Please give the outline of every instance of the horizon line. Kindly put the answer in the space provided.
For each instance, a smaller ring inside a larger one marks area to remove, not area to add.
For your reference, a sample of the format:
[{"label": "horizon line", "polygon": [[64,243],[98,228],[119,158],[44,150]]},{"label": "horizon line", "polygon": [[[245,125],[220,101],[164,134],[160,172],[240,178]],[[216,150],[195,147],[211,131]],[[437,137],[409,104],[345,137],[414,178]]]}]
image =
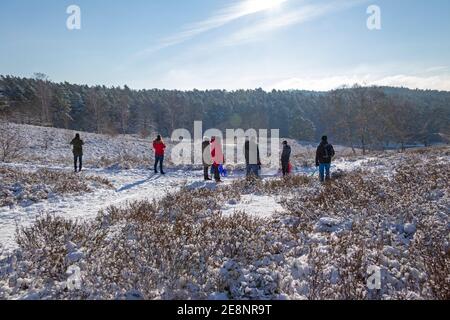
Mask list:
[{"label": "horizon line", "polygon": [[[231,93],[241,91],[263,91],[267,93],[274,92],[288,92],[297,91],[319,93],[327,93],[339,90],[351,89],[355,87],[370,88],[381,88],[404,89],[414,91],[425,91],[423,92],[431,91],[443,93],[450,93],[450,90],[443,90],[428,88],[423,89],[419,88],[414,88],[406,86],[397,86],[379,85],[373,84],[371,85],[359,83],[347,84],[343,84],[335,88],[327,90],[316,90],[296,88],[284,89],[265,89],[261,87],[226,89],[222,88],[206,89],[202,89],[194,88],[190,89],[160,88],[156,87],[150,88],[134,88],[127,84],[117,85],[93,84],[81,83],[74,81],[68,81],[66,80],[60,81],[48,79],[48,82],[61,85],[66,83],[70,85],[85,86],[89,87],[89,88],[104,87],[108,89],[124,89],[127,87],[133,91],[167,91],[188,92],[201,91],[199,92],[218,91],[223,91]],[[19,76],[8,74],[0,74],[1,79],[6,77],[24,79],[40,81],[43,81],[30,76]]]}]

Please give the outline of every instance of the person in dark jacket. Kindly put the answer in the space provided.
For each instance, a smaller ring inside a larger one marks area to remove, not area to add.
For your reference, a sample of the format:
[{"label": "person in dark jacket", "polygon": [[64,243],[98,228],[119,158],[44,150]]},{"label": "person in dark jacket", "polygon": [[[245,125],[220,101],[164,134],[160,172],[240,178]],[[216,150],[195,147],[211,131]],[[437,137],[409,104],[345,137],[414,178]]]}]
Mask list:
[{"label": "person in dark jacket", "polygon": [[283,176],[287,176],[289,173],[289,167],[291,152],[291,147],[289,146],[287,141],[284,141],[283,144],[283,148],[281,158],[282,170]]},{"label": "person in dark jacket", "polygon": [[155,174],[159,174],[157,169],[159,163],[161,175],[162,174],[163,176],[165,173],[163,169],[163,165],[165,153],[166,146],[161,136],[159,135],[158,135],[156,140],[153,141],[153,148],[155,152],[155,159],[154,170]]},{"label": "person in dark jacket", "polygon": [[209,139],[205,137],[203,142],[202,145],[202,158],[204,170],[204,179],[205,181],[209,181],[213,180],[209,177],[209,168],[212,164],[211,155],[211,150],[210,143]]},{"label": "person in dark jacket", "polygon": [[[82,170],[82,166],[83,148],[84,143],[81,139],[79,134],[76,134],[75,138],[69,143],[73,146],[74,163],[75,173],[77,172],[77,167],[79,172],[83,171]],[[78,167],[78,163],[79,161],[79,165]]]},{"label": "person in dark jacket", "polygon": [[246,140],[245,145],[246,172],[246,176],[249,177],[253,176],[255,177],[259,177],[259,170],[261,169],[261,165],[259,147],[256,141],[256,137],[251,137],[251,139],[250,140]]},{"label": "person in dark jacket", "polygon": [[335,155],[334,149],[332,145],[328,143],[328,136],[323,136],[320,144],[317,149],[316,156],[316,166],[319,167],[320,177],[320,181],[323,182],[326,180],[330,180],[330,171],[332,159]]}]

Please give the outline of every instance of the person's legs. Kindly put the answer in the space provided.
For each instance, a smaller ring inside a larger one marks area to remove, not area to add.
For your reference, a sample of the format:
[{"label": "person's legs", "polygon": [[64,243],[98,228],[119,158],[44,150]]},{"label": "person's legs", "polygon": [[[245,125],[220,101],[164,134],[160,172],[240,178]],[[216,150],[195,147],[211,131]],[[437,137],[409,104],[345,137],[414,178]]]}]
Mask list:
[{"label": "person's legs", "polygon": [[205,165],[204,166],[204,180],[210,180],[209,175],[209,166]]},{"label": "person's legs", "polygon": [[214,178],[216,182],[217,182],[221,181],[219,169],[218,165],[213,165],[214,171]]},{"label": "person's legs", "polygon": [[77,164],[78,158],[75,154],[74,157],[74,167],[76,173],[77,171]]},{"label": "person's legs", "polygon": [[258,177],[259,177],[259,166],[257,165],[249,165],[249,176]]},{"label": "person's legs", "polygon": [[326,175],[326,180],[330,180],[331,178],[330,172],[331,166],[331,164],[327,164],[325,165]]},{"label": "person's legs", "polygon": [[77,158],[79,158],[79,172],[83,171],[82,170],[82,157],[84,156],[81,155]]},{"label": "person's legs", "polygon": [[323,182],[325,181],[325,164],[320,164],[319,169],[320,181]]},{"label": "person's legs", "polygon": [[160,160],[159,158],[160,164],[160,170],[161,174],[165,174],[164,170],[163,169],[164,156],[160,156]]},{"label": "person's legs", "polygon": [[288,170],[289,164],[284,162],[283,164],[282,162],[282,170],[283,176],[286,176],[288,174]]},{"label": "person's legs", "polygon": [[157,170],[159,162],[160,162],[160,157],[156,155],[155,157],[154,172],[157,173],[158,173],[158,170]]},{"label": "person's legs", "polygon": [[259,177],[260,173],[260,166],[256,165],[254,165],[254,172],[256,177]]}]

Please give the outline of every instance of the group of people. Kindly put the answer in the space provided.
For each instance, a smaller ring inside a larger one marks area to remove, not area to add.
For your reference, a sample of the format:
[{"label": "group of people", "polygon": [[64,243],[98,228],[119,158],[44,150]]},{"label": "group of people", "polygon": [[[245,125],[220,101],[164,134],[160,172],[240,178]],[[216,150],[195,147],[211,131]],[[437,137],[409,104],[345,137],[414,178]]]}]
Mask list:
[{"label": "group of people", "polygon": [[[215,137],[205,138],[202,144],[204,176],[204,181],[211,181],[214,179],[217,183],[221,182],[220,168],[224,164],[225,160],[220,141]],[[331,178],[330,174],[331,162],[336,153],[333,147],[328,141],[328,136],[323,136],[321,142],[317,148],[316,155],[316,166],[319,170],[320,181],[323,182]],[[246,177],[259,177],[262,164],[261,163],[259,148],[256,138],[253,137],[245,141],[244,149],[246,165]],[[155,156],[154,170],[155,174],[161,173],[163,175],[165,174],[163,165],[164,161],[166,145],[159,134],[153,142],[153,148]],[[70,143],[73,147],[74,163],[75,172],[81,172],[82,168],[83,148],[84,142],[77,133],[75,137]],[[292,150],[287,141],[284,141],[281,156],[281,164],[283,177],[291,173],[292,167],[290,161]],[[213,178],[208,175],[212,166]]]}]

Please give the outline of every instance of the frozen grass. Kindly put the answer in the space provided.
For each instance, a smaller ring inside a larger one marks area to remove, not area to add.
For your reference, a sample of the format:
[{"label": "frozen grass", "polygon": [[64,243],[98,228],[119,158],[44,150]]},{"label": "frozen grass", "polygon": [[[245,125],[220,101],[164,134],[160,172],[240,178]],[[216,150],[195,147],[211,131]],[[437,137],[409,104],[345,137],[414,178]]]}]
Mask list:
[{"label": "frozen grass", "polygon": [[17,168],[0,167],[0,207],[7,206],[11,206],[19,204],[25,206],[56,195],[75,194],[81,194],[86,192],[90,192],[96,187],[113,188],[112,184],[107,179],[96,176],[76,175],[60,170],[54,170],[40,169],[36,171],[28,171]]},{"label": "frozen grass", "polygon": [[[212,189],[184,189],[156,202],[136,202],[124,207],[112,207],[100,213],[95,221],[79,223],[45,215],[32,226],[18,230],[17,238],[20,249],[3,259],[0,265],[0,298],[67,299],[212,299],[217,297],[233,299],[450,299],[449,190],[450,174],[448,148],[387,155],[379,160],[392,166],[392,174],[388,176],[367,168],[345,173],[324,185],[310,178],[298,176],[285,179],[242,180]],[[262,194],[282,197],[281,203],[286,211],[267,219],[257,218],[244,212],[237,212],[231,216],[222,215],[222,206],[231,199],[238,201],[243,194]],[[67,270],[72,266],[80,267],[82,284],[80,290],[69,290],[67,286]],[[381,289],[370,290],[367,285],[371,265],[380,268]]]}]

